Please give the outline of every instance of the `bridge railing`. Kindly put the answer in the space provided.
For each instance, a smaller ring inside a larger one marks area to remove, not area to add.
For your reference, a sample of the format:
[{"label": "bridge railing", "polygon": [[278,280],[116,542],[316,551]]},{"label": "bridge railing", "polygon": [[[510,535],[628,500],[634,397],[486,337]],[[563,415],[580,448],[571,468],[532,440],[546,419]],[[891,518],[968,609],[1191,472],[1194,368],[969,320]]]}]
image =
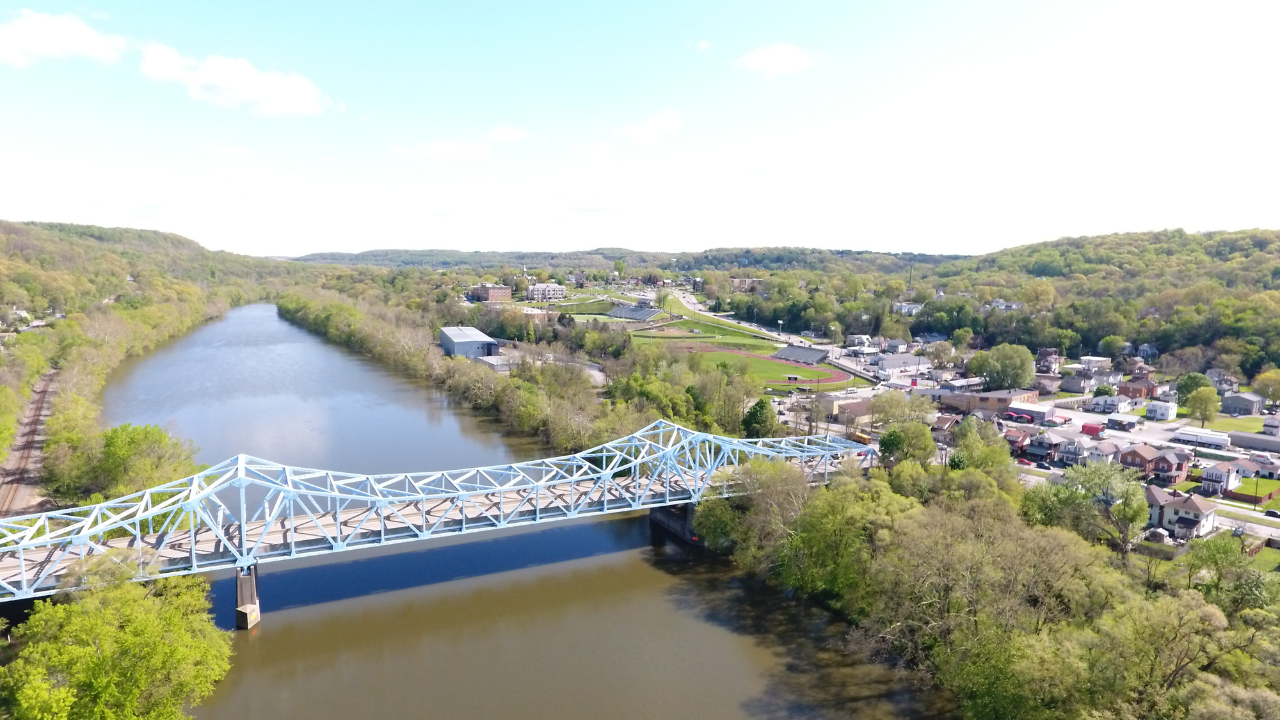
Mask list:
[{"label": "bridge railing", "polygon": [[867,463],[873,454],[868,446],[829,436],[743,440],[692,431],[661,420],[629,436],[572,455],[497,466],[433,472],[367,475],[293,467],[241,455],[184,479],[96,505],[0,520],[0,601],[53,594],[78,561],[104,553],[142,568],[140,579],[229,568],[246,568],[265,562],[590,515],[639,510],[734,494],[739,490],[720,469],[760,457],[796,460],[814,481],[822,481],[847,456],[860,454]]}]

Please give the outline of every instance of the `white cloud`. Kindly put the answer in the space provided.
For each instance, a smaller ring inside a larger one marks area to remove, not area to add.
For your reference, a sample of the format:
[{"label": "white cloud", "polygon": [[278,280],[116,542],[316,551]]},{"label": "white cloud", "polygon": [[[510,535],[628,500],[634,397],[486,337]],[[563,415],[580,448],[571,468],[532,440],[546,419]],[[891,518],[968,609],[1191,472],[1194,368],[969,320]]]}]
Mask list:
[{"label": "white cloud", "polygon": [[190,98],[222,107],[249,106],[255,114],[270,116],[299,115],[319,115],[333,104],[312,81],[298,74],[259,70],[246,59],[212,55],[200,60],[183,56],[177,50],[159,43],[149,43],[143,46],[143,58],[140,69],[147,78],[160,82],[176,82],[186,87]]},{"label": "white cloud", "polygon": [[775,43],[754,50],[739,58],[736,63],[738,67],[757,73],[767,78],[799,72],[813,66],[816,62],[811,54],[788,43]]},{"label": "white cloud", "polygon": [[433,143],[416,145],[413,149],[414,153],[431,160],[447,162],[473,161],[487,157],[490,153],[490,147],[483,143],[465,143],[453,141],[441,141]]},{"label": "white cloud", "polygon": [[695,48],[700,51],[705,51],[709,50],[711,46],[710,42],[706,40],[702,40],[695,44]]},{"label": "white cloud", "polygon": [[491,142],[518,142],[527,139],[530,135],[529,131],[521,128],[510,126],[501,126],[493,128],[487,135],[486,139]]},{"label": "white cloud", "polygon": [[679,129],[683,123],[683,118],[678,112],[672,109],[668,109],[652,116],[640,123],[624,127],[617,130],[617,134],[622,135],[637,143],[651,144]]},{"label": "white cloud", "polygon": [[112,63],[118,61],[127,48],[127,42],[123,37],[101,33],[72,15],[52,15],[22,9],[15,20],[0,25],[0,63],[19,68],[27,67],[41,59],[57,59],[73,57],[83,57],[103,63]]}]

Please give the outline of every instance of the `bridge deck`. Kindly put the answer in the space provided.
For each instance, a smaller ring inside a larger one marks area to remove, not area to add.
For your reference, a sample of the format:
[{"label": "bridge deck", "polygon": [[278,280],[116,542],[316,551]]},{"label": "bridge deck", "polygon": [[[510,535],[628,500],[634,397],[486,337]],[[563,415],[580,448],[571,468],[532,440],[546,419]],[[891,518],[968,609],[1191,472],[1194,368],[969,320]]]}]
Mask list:
[{"label": "bridge deck", "polygon": [[288,467],[240,455],[191,478],[99,505],[0,521],[0,601],[55,593],[82,559],[105,554],[120,562],[137,563],[140,579],[205,571],[455,534],[683,503],[738,492],[728,473],[715,472],[751,457],[781,457],[799,461],[810,477],[833,470],[840,457],[869,454],[868,447],[830,436],[750,441],[698,433],[661,421],[629,437],[575,455],[514,465],[433,473],[367,476]]}]

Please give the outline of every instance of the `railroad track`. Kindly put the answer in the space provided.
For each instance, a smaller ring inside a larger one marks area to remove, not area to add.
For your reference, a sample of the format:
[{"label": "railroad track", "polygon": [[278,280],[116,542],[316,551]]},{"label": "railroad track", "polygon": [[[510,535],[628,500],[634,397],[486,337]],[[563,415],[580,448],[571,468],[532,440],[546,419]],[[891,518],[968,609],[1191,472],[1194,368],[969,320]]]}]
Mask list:
[{"label": "railroad track", "polygon": [[32,458],[38,448],[37,440],[43,425],[43,419],[48,395],[53,383],[54,373],[48,373],[38,384],[24,412],[16,445],[18,452],[16,463],[0,482],[0,517],[9,515],[29,470]]}]

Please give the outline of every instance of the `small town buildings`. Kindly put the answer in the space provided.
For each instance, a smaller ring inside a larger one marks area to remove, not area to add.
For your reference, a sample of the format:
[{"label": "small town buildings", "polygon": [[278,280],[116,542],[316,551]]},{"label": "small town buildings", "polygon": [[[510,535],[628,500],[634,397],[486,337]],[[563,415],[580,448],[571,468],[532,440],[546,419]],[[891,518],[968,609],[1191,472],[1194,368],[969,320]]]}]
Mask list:
[{"label": "small town buildings", "polygon": [[1120,413],[1113,413],[1107,417],[1107,428],[1124,431],[1131,431],[1140,426],[1145,425],[1145,420],[1137,416]]},{"label": "small town buildings", "polygon": [[1086,404],[1085,409],[1093,412],[1108,413],[1127,413],[1133,409],[1133,401],[1129,398],[1122,395],[1106,396],[1105,395],[1092,398]]},{"label": "small town buildings", "polygon": [[1216,527],[1216,505],[1195,496],[1167,491],[1149,484],[1146,489],[1146,498],[1149,509],[1149,521],[1152,526],[1165,529],[1172,536],[1179,539],[1188,539],[1202,537],[1212,532]]},{"label": "small town buildings", "polygon": [[1067,465],[1083,465],[1088,463],[1090,451],[1099,443],[1085,435],[1068,437],[1059,449],[1058,453],[1060,461]]},{"label": "small town buildings", "polygon": [[1057,373],[1060,367],[1065,363],[1065,359],[1059,355],[1056,348],[1042,348],[1037,352],[1036,363],[1036,369],[1038,373]]},{"label": "small town buildings", "polygon": [[552,283],[536,283],[529,286],[526,292],[526,297],[528,301],[539,302],[559,300],[566,298],[566,291],[565,287],[554,282]]},{"label": "small town buildings", "polygon": [[1193,457],[1192,453],[1182,450],[1166,450],[1156,457],[1152,465],[1152,475],[1157,481],[1170,485],[1179,483],[1186,479],[1190,469],[1190,463]]},{"label": "small town buildings", "polygon": [[1003,434],[1005,439],[1009,444],[1012,455],[1019,455],[1027,446],[1030,439],[1030,435],[1022,430],[1010,429]]},{"label": "small town buildings", "polygon": [[1086,368],[1091,370],[1104,369],[1111,369],[1112,365],[1112,359],[1108,357],[1094,356],[1082,356],[1078,362]]},{"label": "small town buildings", "polygon": [[1002,415],[1009,411],[1011,404],[1016,402],[1034,405],[1040,396],[1036,390],[1016,389],[976,393],[968,392],[955,392],[943,397],[941,401],[943,405],[954,408],[965,413],[973,413],[980,410],[992,413],[996,415]]},{"label": "small town buildings", "polygon": [[1044,396],[1057,394],[1060,390],[1062,380],[1059,376],[1051,374],[1037,374],[1036,380],[1033,384],[1033,388],[1037,390],[1040,395]]},{"label": "small town buildings", "polygon": [[1145,360],[1149,362],[1156,359],[1159,355],[1159,352],[1155,345],[1150,343],[1143,343],[1138,346],[1137,350],[1137,354]]},{"label": "small town buildings", "polygon": [[1161,452],[1155,448],[1144,444],[1138,444],[1129,447],[1119,454],[1119,463],[1126,468],[1138,470],[1144,476],[1151,476],[1154,471],[1154,465],[1156,458],[1160,456]]},{"label": "small town buildings", "polygon": [[1178,407],[1176,403],[1153,400],[1147,404],[1146,413],[1146,419],[1161,422],[1171,421],[1176,418]]},{"label": "small town buildings", "polygon": [[901,339],[896,338],[892,339],[888,339],[885,343],[884,352],[888,354],[899,354],[907,352],[909,344],[907,341]]},{"label": "small town buildings", "polygon": [[1234,462],[1222,462],[1205,469],[1202,474],[1202,490],[1210,494],[1217,495],[1236,488],[1241,484],[1242,472],[1240,466]]},{"label": "small town buildings", "polygon": [[1025,454],[1033,460],[1051,463],[1058,460],[1059,452],[1066,441],[1064,437],[1053,432],[1045,431],[1031,437],[1025,449]]},{"label": "small town buildings", "polygon": [[916,316],[923,308],[923,304],[912,302],[895,302],[893,305],[893,312],[908,316]]},{"label": "small town buildings", "polygon": [[1272,415],[1264,418],[1263,425],[1263,434],[1278,437],[1280,437],[1280,416]]},{"label": "small town buildings", "polygon": [[1262,396],[1252,392],[1226,392],[1221,399],[1221,411],[1226,414],[1237,415],[1257,415],[1262,413],[1266,402]]},{"label": "small town buildings", "polygon": [[954,378],[941,382],[941,387],[954,392],[980,391],[985,383],[985,378],[981,377],[969,377],[967,378]]},{"label": "small town buildings", "polygon": [[939,414],[931,426],[931,432],[936,443],[947,445],[953,444],[952,430],[963,420],[959,415]]},{"label": "small town buildings", "polygon": [[902,354],[900,355],[884,355],[879,357],[876,364],[876,376],[883,380],[890,380],[896,377],[907,375],[917,375],[928,371],[933,367],[932,362],[927,356],[921,356]]},{"label": "small town buildings", "polygon": [[1117,394],[1136,399],[1143,399],[1152,398],[1157,395],[1161,385],[1148,377],[1142,377],[1120,382],[1116,387]]},{"label": "small town buildings", "polygon": [[1111,463],[1118,462],[1120,453],[1125,449],[1124,445],[1115,441],[1101,441],[1088,450],[1088,463]]},{"label": "small town buildings", "polygon": [[756,292],[762,290],[764,286],[764,280],[753,278],[731,278],[731,284],[733,292]]},{"label": "small town buildings", "polygon": [[1219,394],[1223,395],[1230,392],[1239,392],[1240,385],[1239,380],[1232,375],[1221,369],[1210,369],[1205,374]]},{"label": "small town buildings", "polygon": [[455,357],[476,358],[491,356],[498,354],[498,342],[473,327],[455,327],[442,327],[439,332],[439,342],[446,355]]},{"label": "small town buildings", "polygon": [[468,294],[470,300],[478,302],[496,302],[509,301],[512,299],[511,288],[504,285],[489,283],[481,283],[470,288]]}]

